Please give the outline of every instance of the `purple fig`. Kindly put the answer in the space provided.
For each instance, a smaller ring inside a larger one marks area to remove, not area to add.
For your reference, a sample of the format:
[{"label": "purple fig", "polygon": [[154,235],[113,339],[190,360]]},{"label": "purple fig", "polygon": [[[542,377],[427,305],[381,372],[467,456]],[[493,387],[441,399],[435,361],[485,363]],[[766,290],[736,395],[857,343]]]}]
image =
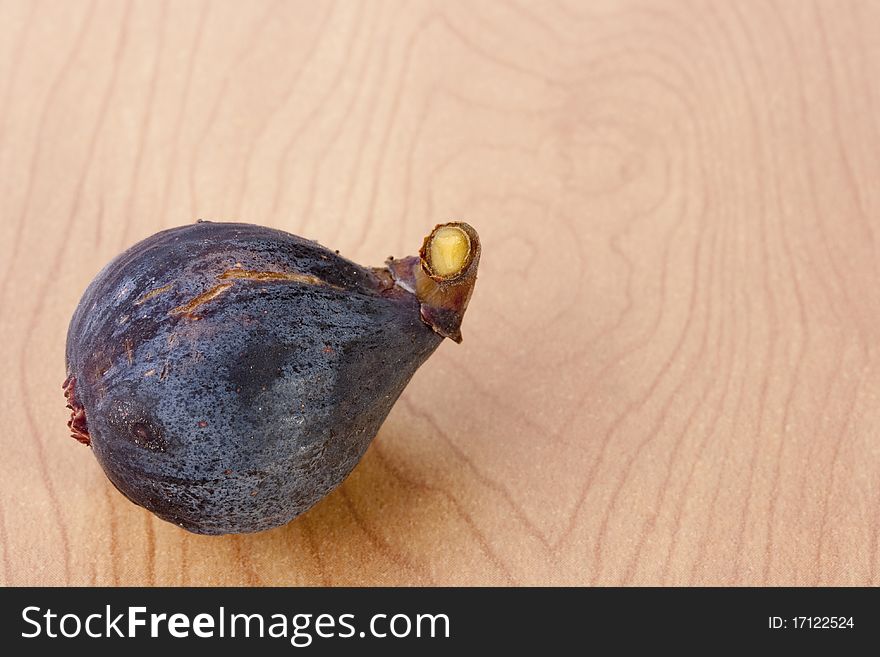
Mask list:
[{"label": "purple fig", "polygon": [[67,378],[63,386],[72,415],[69,425],[74,437],[91,448],[110,481],[133,502],[190,531],[205,534],[255,532],[284,524],[308,509],[339,485],[357,464],[412,375],[446,337],[461,342],[460,325],[475,283],[480,254],[479,237],[469,225],[457,222],[437,226],[425,240],[418,256],[388,261],[383,268],[364,268],[309,240],[277,230],[248,224],[200,222],[158,233],[132,247],[109,263],[87,288],[71,320],[66,345]]}]

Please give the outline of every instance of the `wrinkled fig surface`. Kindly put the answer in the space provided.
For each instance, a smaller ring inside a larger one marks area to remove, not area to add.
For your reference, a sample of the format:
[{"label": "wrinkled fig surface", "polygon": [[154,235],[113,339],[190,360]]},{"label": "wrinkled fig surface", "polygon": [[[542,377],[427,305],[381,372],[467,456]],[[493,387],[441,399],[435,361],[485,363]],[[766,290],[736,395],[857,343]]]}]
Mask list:
[{"label": "wrinkled fig surface", "polygon": [[358,462],[412,375],[446,336],[460,342],[460,323],[475,281],[480,252],[479,239],[471,227],[457,222],[437,227],[426,239],[418,256],[388,262],[385,268],[362,268],[314,242],[280,231],[248,224],[201,222],[156,234],[127,250],[104,268],[86,290],[71,320],[66,346],[67,374],[64,389],[72,415],[69,425],[75,439],[90,446],[111,482],[133,502],[192,532],[211,534],[254,532],[281,525],[305,511],[342,482]]}]

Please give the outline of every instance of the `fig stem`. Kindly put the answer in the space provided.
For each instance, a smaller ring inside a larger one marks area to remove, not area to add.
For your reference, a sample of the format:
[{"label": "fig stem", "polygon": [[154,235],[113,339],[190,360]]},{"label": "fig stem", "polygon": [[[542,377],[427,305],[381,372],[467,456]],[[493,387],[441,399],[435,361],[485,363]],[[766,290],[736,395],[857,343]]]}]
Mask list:
[{"label": "fig stem", "polygon": [[401,287],[415,294],[420,304],[420,318],[436,332],[457,342],[462,340],[460,326],[474,288],[481,251],[479,236],[469,224],[462,222],[450,222],[437,225],[424,240],[418,257],[413,256],[399,260],[388,260],[387,265],[396,283]]}]

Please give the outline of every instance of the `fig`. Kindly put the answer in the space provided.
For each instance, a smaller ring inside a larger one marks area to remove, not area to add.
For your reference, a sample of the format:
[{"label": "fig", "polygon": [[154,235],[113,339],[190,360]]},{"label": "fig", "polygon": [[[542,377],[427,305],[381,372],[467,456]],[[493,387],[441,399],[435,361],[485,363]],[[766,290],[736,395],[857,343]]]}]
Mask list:
[{"label": "fig", "polygon": [[116,257],[91,281],[73,315],[67,334],[65,395],[72,414],[68,424],[74,438],[90,447],[111,483],[131,501],[193,533],[212,534],[256,532],[285,524],[314,505],[347,477],[364,453],[412,375],[446,337],[461,342],[460,324],[473,290],[481,249],[475,229],[460,221],[437,226],[425,239],[418,256],[389,260],[380,268],[361,267],[315,242],[282,231],[250,224],[201,222],[156,233]]}]

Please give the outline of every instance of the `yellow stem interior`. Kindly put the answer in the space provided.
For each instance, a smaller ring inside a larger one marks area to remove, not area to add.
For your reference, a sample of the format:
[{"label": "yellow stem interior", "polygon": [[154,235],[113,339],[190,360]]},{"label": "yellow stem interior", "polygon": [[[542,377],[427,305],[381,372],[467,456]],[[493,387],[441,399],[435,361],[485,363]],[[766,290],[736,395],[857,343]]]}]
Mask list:
[{"label": "yellow stem interior", "polygon": [[445,226],[440,228],[433,234],[430,244],[430,266],[434,275],[446,278],[456,275],[462,270],[466,263],[470,252],[470,240],[467,234],[461,229],[455,226]]}]

